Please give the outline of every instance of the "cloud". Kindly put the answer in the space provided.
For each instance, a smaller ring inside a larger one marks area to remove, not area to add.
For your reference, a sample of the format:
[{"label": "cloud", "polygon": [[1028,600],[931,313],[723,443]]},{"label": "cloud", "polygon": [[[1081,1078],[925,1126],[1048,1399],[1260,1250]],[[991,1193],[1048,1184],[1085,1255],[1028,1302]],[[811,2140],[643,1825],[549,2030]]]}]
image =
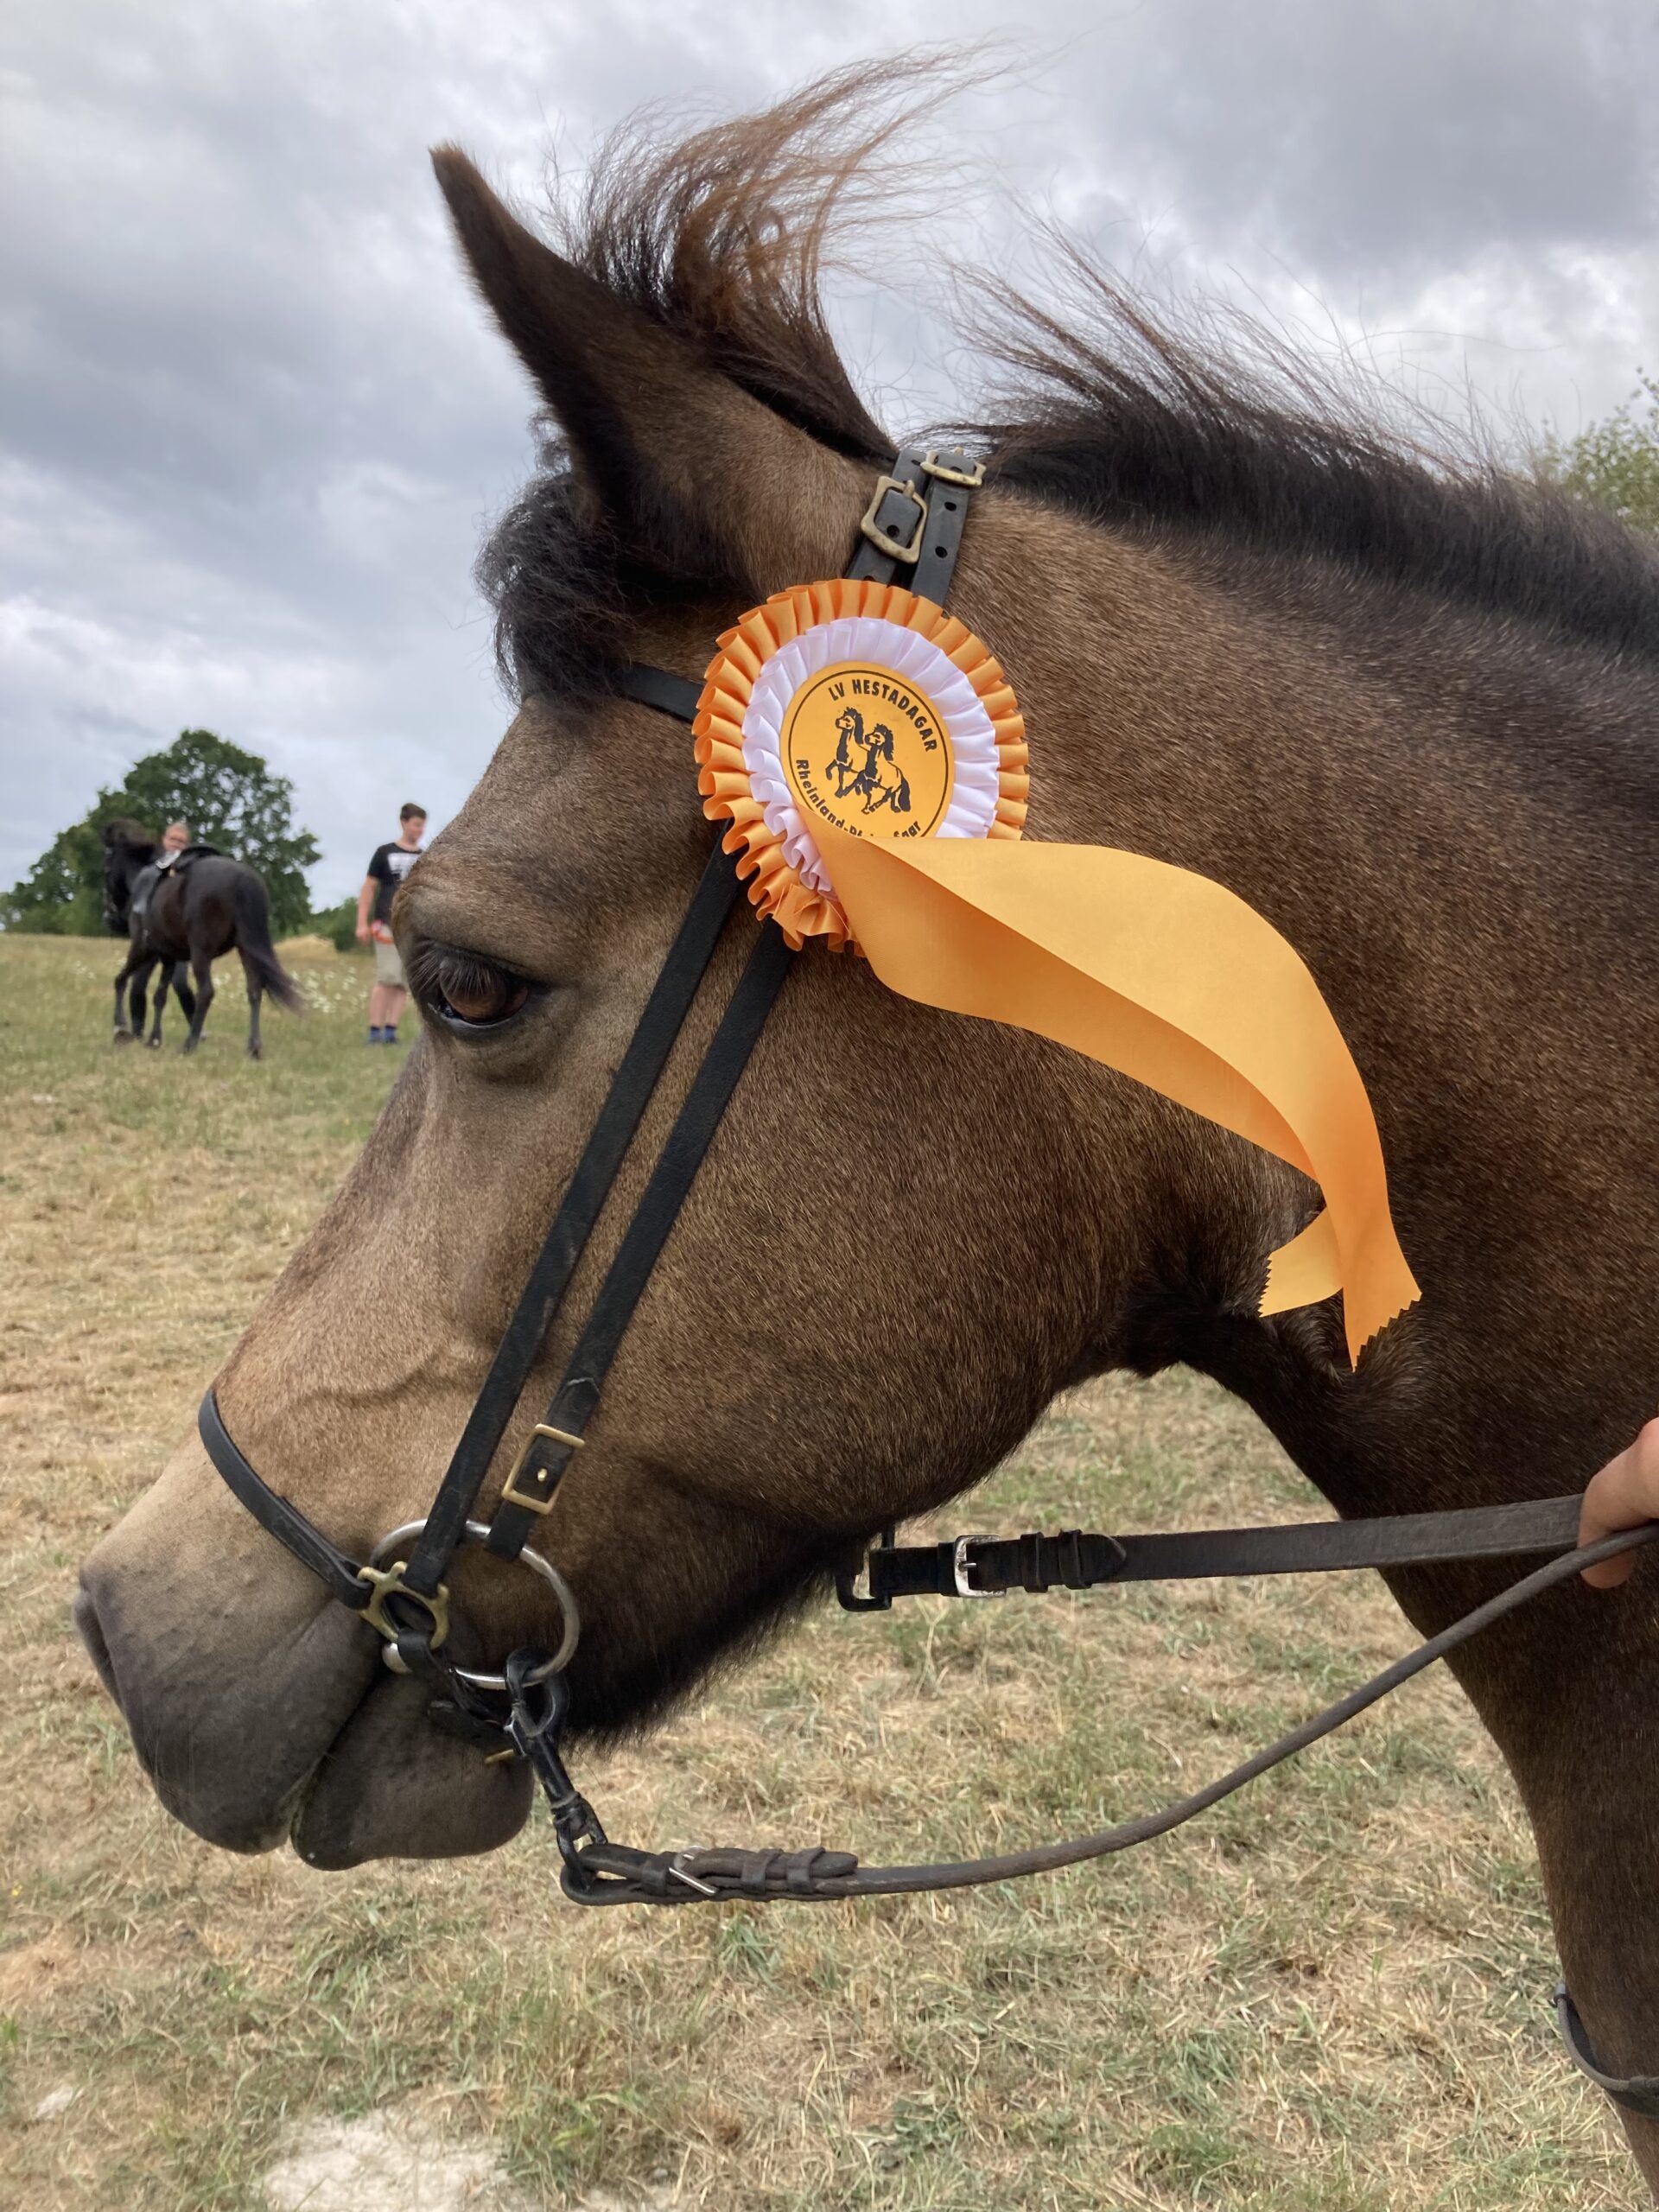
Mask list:
[{"label": "cloud", "polygon": [[1168,199],[1194,237],[1224,252],[1265,247],[1312,278],[1344,287],[1359,276],[1393,290],[1497,250],[1539,253],[1592,242],[1601,247],[1642,245],[1650,233],[1653,191],[1652,123],[1659,23],[1649,10],[1596,0],[1567,11],[1551,0],[1376,0],[1362,9],[1303,0],[1242,9],[1224,0],[1185,0],[1136,12],[1097,44],[1098,92],[1110,104],[1098,134],[1119,174]]},{"label": "cloud", "polygon": [[[3,885],[138,753],[200,722],[264,753],[296,783],[299,815],[323,842],[318,896],[349,890],[405,795],[450,813],[486,761],[505,716],[469,569],[481,530],[530,466],[530,393],[461,277],[425,165],[429,143],[458,137],[512,191],[533,195],[550,151],[569,169],[631,108],[651,99],[753,105],[829,63],[892,48],[892,13],[865,0],[810,16],[778,0],[633,0],[598,10],[567,0],[305,0],[273,10],[200,0],[183,9],[14,0],[0,109],[8,206],[23,211],[0,236],[0,755],[10,802],[0,833]],[[895,289],[848,284],[836,299],[836,327],[895,428],[943,410],[968,366],[941,326],[907,305],[942,238],[1019,270],[1028,257],[1023,206],[1056,210],[1116,264],[1177,288],[1254,302],[1457,408],[1470,383],[1507,407],[1573,423],[1620,399],[1654,348],[1654,19],[1637,5],[1410,0],[1354,10],[1320,0],[1173,0],[1106,15],[1090,0],[1009,24],[993,5],[923,0],[906,12],[906,35],[957,41],[1002,31],[1020,59],[1005,79],[960,103],[953,148],[978,187],[918,235]]]}]

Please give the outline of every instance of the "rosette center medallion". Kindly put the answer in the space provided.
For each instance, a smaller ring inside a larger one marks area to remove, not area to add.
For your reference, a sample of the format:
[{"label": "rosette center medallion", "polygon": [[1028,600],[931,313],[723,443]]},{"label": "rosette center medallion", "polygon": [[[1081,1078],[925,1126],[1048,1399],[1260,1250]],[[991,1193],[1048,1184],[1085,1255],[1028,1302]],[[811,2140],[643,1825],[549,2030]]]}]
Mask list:
[{"label": "rosette center medallion", "polygon": [[803,817],[824,819],[850,835],[870,837],[921,837],[934,834],[948,811],[954,785],[953,753],[939,710],[924,691],[882,668],[845,661],[817,673],[796,693],[785,719],[781,751],[785,774]]}]

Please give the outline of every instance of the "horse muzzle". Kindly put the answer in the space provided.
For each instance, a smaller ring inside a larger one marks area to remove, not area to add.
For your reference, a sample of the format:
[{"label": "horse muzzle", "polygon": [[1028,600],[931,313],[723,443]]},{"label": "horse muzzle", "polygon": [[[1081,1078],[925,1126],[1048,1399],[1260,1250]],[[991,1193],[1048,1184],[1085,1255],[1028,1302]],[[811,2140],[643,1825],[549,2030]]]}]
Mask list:
[{"label": "horse muzzle", "polygon": [[425,1717],[429,1690],[387,1674],[374,1633],[339,1605],[240,1513],[193,1440],[84,1564],[73,1618],[101,1680],[124,1717],[139,1760],[166,1809],[208,1842],[245,1853],[272,1850],[290,1837],[309,1863],[334,1868],[381,1856],[445,1856],[495,1847],[518,1830],[529,1810],[530,1776],[484,1764],[473,1749],[442,1735]]}]

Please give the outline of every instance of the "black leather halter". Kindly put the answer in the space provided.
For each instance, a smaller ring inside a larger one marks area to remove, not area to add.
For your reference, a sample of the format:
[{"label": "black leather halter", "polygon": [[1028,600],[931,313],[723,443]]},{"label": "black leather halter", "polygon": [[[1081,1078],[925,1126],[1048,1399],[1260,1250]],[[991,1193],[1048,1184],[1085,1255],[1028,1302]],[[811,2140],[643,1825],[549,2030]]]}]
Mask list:
[{"label": "black leather halter", "polygon": [[[528,1541],[583,1439],[618,1348],[795,956],[779,929],[766,923],[690,1087],[550,1402],[507,1477],[488,1522],[472,1518],[483,1484],[629,1145],[692,1004],[741,889],[734,861],[717,843],[681,924],[425,1519],[383,1538],[365,1566],[350,1559],[258,1475],[229,1435],[210,1389],[199,1413],[199,1433],[213,1462],[240,1502],[346,1605],[359,1612],[386,1639],[388,1664],[424,1676],[448,1693],[436,1709],[442,1726],[498,1745],[506,1720],[481,1704],[477,1692],[505,1687],[505,1678],[463,1671],[441,1655],[448,1630],[447,1573],[462,1544],[479,1543],[503,1560],[524,1560],[555,1589],[563,1614],[561,1650],[529,1670],[530,1688],[563,1669],[580,1631],[575,1599],[561,1575]],[[984,471],[963,453],[910,447],[879,480],[863,518],[849,576],[889,583],[901,571],[918,594],[943,602],[958,553],[969,499]],[[698,686],[667,671],[634,664],[618,672],[619,691],[690,723],[698,709]]]},{"label": "black leather halter", "polygon": [[[531,1762],[553,1814],[567,1895],[583,1904],[687,1902],[722,1897],[824,1899],[974,1886],[1102,1858],[1168,1832],[1345,1722],[1504,1615],[1593,1563],[1659,1537],[1654,1522],[1576,1550],[1579,1495],[1488,1508],[1281,1528],[1122,1537],[1077,1531],[899,1547],[890,1529],[868,1550],[866,1590],[842,1577],[840,1599],[850,1611],[886,1610],[896,1599],[924,1593],[970,1599],[1140,1580],[1327,1571],[1529,1555],[1548,1561],[1212,1783],[1155,1814],[1077,1840],[966,1862],[867,1868],[849,1852],[703,1848],[653,1853],[612,1843],[565,1770],[559,1744],[569,1694],[564,1672],[581,1632],[575,1599],[556,1566],[530,1545],[590,1423],[617,1350],[795,957],[776,926],[766,922],[691,1084],[549,1406],[506,1478],[488,1521],[473,1517],[486,1479],[576,1268],[741,891],[734,862],[717,844],[686,911],[425,1519],[391,1531],[364,1565],[350,1558],[257,1474],[227,1433],[211,1389],[201,1405],[198,1427],[210,1459],[237,1497],[329,1591],[383,1636],[386,1663],[432,1682],[434,1721],[493,1753],[510,1747]],[[981,467],[961,453],[907,448],[876,483],[848,575],[906,584],[937,604],[944,601]],[[499,1675],[460,1668],[448,1654],[448,1569],[467,1543],[532,1568],[553,1592],[563,1614],[557,1649],[513,1652]],[[1659,2077],[1613,2078],[1597,2069],[1563,1986],[1559,2012],[1574,2061],[1617,2100],[1647,2117],[1659,2111]],[[619,692],[689,723],[698,711],[699,687],[668,671],[635,665],[619,673]]]}]

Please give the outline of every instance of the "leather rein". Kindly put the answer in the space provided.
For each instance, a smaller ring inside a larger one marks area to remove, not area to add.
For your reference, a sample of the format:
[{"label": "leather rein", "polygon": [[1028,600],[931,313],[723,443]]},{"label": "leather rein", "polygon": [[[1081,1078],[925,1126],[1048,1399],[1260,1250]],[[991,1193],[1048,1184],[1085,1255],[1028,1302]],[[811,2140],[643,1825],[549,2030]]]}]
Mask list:
[{"label": "leather rein", "polygon": [[[1546,1562],[1220,1777],[1157,1812],[1071,1840],[966,1861],[866,1867],[849,1851],[701,1847],[652,1853],[612,1842],[567,1772],[559,1746],[569,1706],[568,1667],[582,1633],[577,1602],[563,1575],[529,1540],[547,1522],[561,1479],[583,1444],[609,1369],[795,956],[776,925],[765,922],[620,1242],[551,1400],[517,1459],[487,1518],[475,1516],[486,1478],[543,1350],[560,1305],[741,891],[734,861],[716,844],[673,940],[425,1518],[391,1530],[364,1563],[351,1558],[257,1474],[227,1433],[211,1389],[198,1414],[203,1446],[228,1487],[258,1522],[382,1637],[385,1664],[430,1683],[432,1721],[495,1757],[521,1755],[536,1772],[553,1815],[565,1895],[582,1904],[678,1904],[728,1898],[823,1900],[973,1887],[1101,1859],[1168,1833],[1343,1725],[1502,1618],[1592,1564],[1659,1537],[1656,1522],[1576,1548],[1579,1495],[1491,1507],[1286,1527],[1122,1536],[1077,1531],[900,1547],[889,1527],[865,1554],[865,1586],[838,1577],[840,1602],[850,1611],[887,1610],[898,1599],[924,1594],[970,1600],[1128,1581],[1376,1568],[1482,1559],[1542,1557]],[[899,575],[917,595],[944,603],[982,466],[959,452],[907,448],[876,481],[848,575],[888,583]],[[537,1574],[557,1600],[562,1625],[556,1647],[515,1650],[499,1674],[461,1667],[448,1653],[449,1592],[444,1579],[460,1549],[474,1545]],[[1615,2078],[1599,2071],[1564,1986],[1556,2003],[1571,2056],[1592,2079],[1630,2109],[1659,2117],[1659,2077]],[[637,664],[617,673],[620,694],[690,723],[700,706],[696,683]]]}]

